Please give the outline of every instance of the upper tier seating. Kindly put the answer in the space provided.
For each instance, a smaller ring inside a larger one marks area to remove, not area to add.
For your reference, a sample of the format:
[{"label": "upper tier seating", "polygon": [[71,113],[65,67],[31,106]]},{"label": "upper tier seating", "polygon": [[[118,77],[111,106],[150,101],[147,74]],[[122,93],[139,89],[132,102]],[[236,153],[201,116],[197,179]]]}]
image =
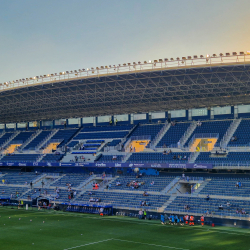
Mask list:
[{"label": "upper tier seating", "polygon": [[242,120],[238,127],[233,136],[235,137],[236,135],[237,139],[236,141],[231,141],[230,139],[229,145],[232,146],[243,146],[248,144],[249,146],[250,140],[250,120]]},{"label": "upper tier seating", "polygon": [[70,183],[72,187],[76,187],[86,180],[88,177],[89,179],[89,175],[83,174],[68,174],[64,176],[58,180],[52,185],[54,186],[63,187],[67,187],[66,184],[69,183]]},{"label": "upper tier seating", "polygon": [[116,139],[114,140],[113,140],[106,145],[108,146],[116,146],[122,141],[120,139]]},{"label": "upper tier seating", "polygon": [[26,140],[28,140],[32,135],[33,134],[35,133],[33,132],[20,132],[10,143],[10,144],[15,141],[20,141],[21,143],[22,144],[26,142]]},{"label": "upper tier seating", "polygon": [[38,154],[16,154],[12,155],[8,155],[4,156],[1,160],[1,162],[33,162],[37,161],[37,159],[41,156]]},{"label": "upper tier seating", "polygon": [[219,134],[219,137],[216,143],[217,144],[219,145],[220,140],[222,139],[230,125],[232,121],[231,120],[227,120],[225,121],[206,121],[208,122],[202,121],[202,126],[197,126],[193,133],[192,133],[190,137],[187,141],[185,145],[188,146],[190,141],[191,141],[194,134],[210,133],[214,133]]},{"label": "upper tier seating", "polygon": [[8,139],[9,141],[9,138],[15,133],[7,132],[9,133],[5,133],[0,139],[0,146],[6,142]]},{"label": "upper tier seating", "polygon": [[175,126],[171,126],[164,136],[162,138],[158,144],[157,147],[163,147],[164,145],[168,147],[172,145],[173,144],[177,144],[177,143],[181,138],[184,134],[190,125],[192,123],[176,123],[176,125]]},{"label": "upper tier seating", "polygon": [[58,139],[58,140],[62,139],[63,140],[60,144],[59,147],[63,146],[69,142],[71,140],[78,130],[79,129],[61,129],[53,136],[52,136],[51,140]]},{"label": "upper tier seating", "polygon": [[123,157],[125,156],[123,155],[114,155],[118,158],[115,160],[113,159],[113,155],[101,155],[101,156],[98,160],[98,161],[105,162],[121,162]]},{"label": "upper tier seating", "polygon": [[[177,152],[175,153],[171,153],[167,155],[165,155],[162,153],[133,153],[129,158],[126,162],[137,163],[147,162],[152,163],[187,163],[190,154],[189,152],[185,153],[181,152]],[[181,160],[178,159],[178,155],[181,156]],[[173,159],[174,156],[176,156],[176,159]],[[184,159],[185,155],[187,157]]]},{"label": "upper tier seating", "polygon": [[124,125],[120,126],[107,126],[87,127],[82,128],[81,132],[93,132],[110,131],[116,131],[121,130],[128,131],[132,129],[133,125]]},{"label": "upper tier seating", "polygon": [[[207,210],[210,214],[219,215],[223,214],[224,215],[232,215],[237,216],[236,211],[236,209],[244,209],[248,214],[250,211],[250,201],[240,200],[211,198],[210,198],[208,202],[205,198],[191,197],[189,197],[177,196],[175,200],[165,209],[165,211],[178,212],[185,212],[189,214],[196,213],[198,213],[205,214]],[[187,205],[191,208],[189,210],[185,210],[183,206]],[[219,205],[221,205],[225,208],[222,210],[218,209]],[[227,206],[227,202],[229,202],[231,206],[227,207]]]},{"label": "upper tier seating", "polygon": [[29,143],[24,147],[24,150],[34,150],[48,135],[52,132],[50,131],[45,131],[47,130],[43,131],[39,134]]},{"label": "upper tier seating", "polygon": [[229,152],[226,157],[220,156],[216,157],[212,157],[210,156],[216,156],[215,154],[211,155],[211,153],[209,152],[201,152],[195,161],[197,163],[210,163],[217,164],[228,163],[237,165],[238,164],[249,164],[250,160],[250,152]]},{"label": "upper tier seating", "polygon": [[76,146],[79,142],[80,141],[72,141],[68,144],[67,145],[68,147],[72,147]]},{"label": "upper tier seating", "polygon": [[90,132],[86,133],[79,133],[74,139],[74,140],[89,139],[99,139],[116,138],[121,138],[125,137],[128,133],[128,131],[117,131],[111,132],[111,131],[109,132],[100,132],[94,133]]},{"label": "upper tier seating", "polygon": [[63,157],[63,155],[51,154],[47,154],[42,158],[41,162],[59,162]]},{"label": "upper tier seating", "polygon": [[37,176],[34,172],[15,172],[7,172],[9,173],[4,173],[6,174],[2,177],[1,178],[5,180],[5,184],[12,184],[25,185],[25,183],[26,181],[28,185],[31,181],[33,181],[39,177],[39,173]]},{"label": "upper tier seating", "polygon": [[[209,181],[207,185],[201,190],[200,194],[204,194],[207,195],[207,194],[214,195],[233,196],[242,197],[249,197],[250,185],[250,179],[246,178],[230,178],[232,179],[224,178],[214,178],[210,181]],[[238,188],[236,187],[236,183],[240,181],[242,185],[242,186]]]},{"label": "upper tier seating", "polygon": [[147,135],[151,136],[151,141],[153,141],[164,125],[165,124],[149,125],[144,125],[140,124],[132,133],[130,136],[130,137],[133,136],[147,136]]},{"label": "upper tier seating", "polygon": [[[153,177],[145,176],[138,178],[135,177],[137,176],[122,176],[118,178],[111,183],[111,188],[108,189],[122,190],[126,190],[145,191],[152,191],[159,192],[163,190],[170,182],[174,180],[175,177],[170,176],[158,177]],[[144,182],[144,184],[140,186],[139,187],[138,189],[134,189],[131,187],[127,186],[127,184],[133,182],[131,181],[141,182],[139,183]],[[117,181],[118,183],[119,181],[121,185],[120,186],[116,186]]]},{"label": "upper tier seating", "polygon": [[[83,193],[80,197],[74,200],[79,203],[89,202],[90,197],[96,198],[100,198],[102,203],[106,203],[111,204],[116,207],[128,207],[133,208],[152,209],[156,209],[157,207],[161,207],[169,198],[171,196],[163,195],[155,195],[143,196],[142,194],[126,193],[122,193],[122,195],[118,192],[108,192],[92,191],[92,196],[91,194],[90,196],[88,192]],[[147,201],[150,205],[145,207],[144,206],[140,206],[141,201]],[[93,204],[97,204],[99,203],[93,202]]]}]

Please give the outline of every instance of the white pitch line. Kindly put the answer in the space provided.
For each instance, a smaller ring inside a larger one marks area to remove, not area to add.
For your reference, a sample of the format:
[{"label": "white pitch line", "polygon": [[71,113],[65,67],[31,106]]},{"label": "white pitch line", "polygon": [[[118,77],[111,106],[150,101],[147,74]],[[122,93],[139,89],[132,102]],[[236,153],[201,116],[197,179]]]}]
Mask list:
[{"label": "white pitch line", "polygon": [[63,250],[68,250],[77,248],[86,246],[100,243],[112,240],[114,239],[108,239],[106,240],[95,242],[90,243],[82,245],[69,248]]},{"label": "white pitch line", "polygon": [[173,249],[184,250],[188,250],[190,249],[186,249],[174,247],[161,245],[151,244],[142,242],[138,242],[126,240],[117,239],[113,239],[113,240],[127,242],[138,244],[151,246],[162,247]]}]

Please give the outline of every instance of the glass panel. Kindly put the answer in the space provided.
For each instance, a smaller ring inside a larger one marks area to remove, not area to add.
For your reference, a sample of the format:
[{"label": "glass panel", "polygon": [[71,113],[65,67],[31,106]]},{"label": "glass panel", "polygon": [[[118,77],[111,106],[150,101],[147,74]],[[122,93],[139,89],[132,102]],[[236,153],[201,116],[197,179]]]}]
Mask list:
[{"label": "glass panel", "polygon": [[231,106],[226,106],[224,107],[215,107],[213,108],[214,112],[214,115],[220,115],[227,114],[231,114]]},{"label": "glass panel", "polygon": [[146,118],[146,114],[134,114],[134,120],[145,120]]},{"label": "glass panel", "polygon": [[94,117],[83,117],[82,120],[83,125],[84,124],[91,123],[93,124],[93,121]]},{"label": "glass panel", "polygon": [[206,116],[207,114],[207,108],[203,108],[199,109],[192,109],[192,116]]},{"label": "glass panel", "polygon": [[5,124],[0,124],[0,129],[5,129]]},{"label": "glass panel", "polygon": [[165,112],[155,112],[151,114],[152,118],[152,119],[156,119],[165,118]]},{"label": "glass panel", "polygon": [[128,121],[128,114],[125,114],[121,115],[116,115],[117,122],[118,121]]},{"label": "glass panel", "polygon": [[238,113],[250,113],[250,105],[238,105]]},{"label": "glass panel", "polygon": [[69,125],[80,124],[80,118],[70,118],[69,117],[68,122]]},{"label": "glass panel", "polygon": [[172,113],[171,114],[171,118],[184,117],[186,117],[186,110],[173,110],[168,112]]},{"label": "glass panel", "polygon": [[15,124],[13,123],[8,123],[7,125],[6,123],[6,128],[10,129],[11,128],[15,128]]},{"label": "glass panel", "polygon": [[64,125],[66,120],[67,119],[57,119],[59,120],[55,120],[55,125]]},{"label": "glass panel", "polygon": [[29,127],[37,127],[38,125],[37,121],[33,121],[35,122],[29,122]]},{"label": "glass panel", "polygon": [[42,126],[53,126],[53,121],[42,121]]},{"label": "glass panel", "polygon": [[109,122],[111,118],[111,116],[100,116],[97,118],[98,122],[98,123],[105,122]]},{"label": "glass panel", "polygon": [[26,123],[17,123],[17,128],[26,128]]}]

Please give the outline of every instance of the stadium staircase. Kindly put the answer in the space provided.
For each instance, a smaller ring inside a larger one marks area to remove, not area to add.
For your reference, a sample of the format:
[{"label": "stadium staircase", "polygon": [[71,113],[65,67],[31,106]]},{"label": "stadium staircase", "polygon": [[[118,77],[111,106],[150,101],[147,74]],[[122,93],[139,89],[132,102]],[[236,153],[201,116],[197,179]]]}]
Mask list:
[{"label": "stadium staircase", "polygon": [[163,137],[169,129],[171,127],[171,123],[168,123],[167,120],[162,128],[151,143],[150,144],[150,148],[154,149],[158,144]]},{"label": "stadium staircase", "polygon": [[43,131],[41,130],[37,130],[36,133],[27,140],[26,140],[24,144],[22,144],[21,149],[22,150],[32,141]]},{"label": "stadium staircase", "polygon": [[20,131],[16,131],[18,132],[14,132],[12,136],[4,143],[3,143],[1,147],[3,148],[8,146],[11,141],[22,132]]},{"label": "stadium staircase", "polygon": [[232,123],[230,125],[221,142],[220,145],[222,148],[226,148],[232,137],[240,124],[242,120],[242,118],[238,119],[234,119]]},{"label": "stadium staircase", "polygon": [[164,212],[164,211],[176,198],[176,196],[170,196],[170,197],[159,209],[158,207],[158,212]]},{"label": "stadium staircase", "polygon": [[184,147],[185,144],[192,134],[195,129],[196,129],[197,125],[197,121],[193,121],[190,125],[187,130],[181,138],[180,141],[181,148]]},{"label": "stadium staircase", "polygon": [[124,157],[123,156],[122,163],[124,163],[129,159],[132,154],[132,152],[127,153]]},{"label": "stadium staircase", "polygon": [[161,194],[167,194],[171,189],[172,191],[172,189],[180,179],[180,177],[177,177],[169,183],[161,192]]},{"label": "stadium staircase", "polygon": [[45,146],[48,142],[59,130],[60,129],[56,129],[52,131],[49,135],[50,136],[48,136],[38,145],[37,146],[37,147],[35,148],[40,149]]},{"label": "stadium staircase", "polygon": [[198,156],[199,156],[200,152],[192,152],[189,158],[189,163],[194,163]]}]

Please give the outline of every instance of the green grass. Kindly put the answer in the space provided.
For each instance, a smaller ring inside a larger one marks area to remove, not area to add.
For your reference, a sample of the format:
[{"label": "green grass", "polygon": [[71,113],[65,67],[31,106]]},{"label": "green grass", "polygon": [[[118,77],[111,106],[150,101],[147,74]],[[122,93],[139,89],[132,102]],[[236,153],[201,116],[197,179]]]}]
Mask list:
[{"label": "green grass", "polygon": [[159,221],[147,221],[116,216],[108,217],[102,217],[95,215],[57,212],[53,211],[49,212],[35,211],[29,211],[6,208],[0,208],[0,249],[14,250],[31,249],[62,250],[66,249],[79,250],[103,249],[114,250],[132,249],[145,250],[168,249],[178,250],[186,249],[193,250],[197,249],[201,250],[212,249],[229,250],[231,249],[250,250],[250,230],[224,227],[217,227],[213,228],[208,226],[202,227],[197,225],[193,227],[185,226],[183,227],[179,226],[161,225]]}]

